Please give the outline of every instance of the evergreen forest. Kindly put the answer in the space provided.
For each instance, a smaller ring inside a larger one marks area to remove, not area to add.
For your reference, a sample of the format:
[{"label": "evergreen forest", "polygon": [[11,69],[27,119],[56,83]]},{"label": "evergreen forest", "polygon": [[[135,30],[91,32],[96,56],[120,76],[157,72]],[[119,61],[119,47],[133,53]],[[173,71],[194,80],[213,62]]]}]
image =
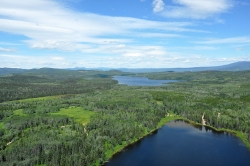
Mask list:
[{"label": "evergreen forest", "polygon": [[[40,69],[25,70],[19,73],[6,73],[0,76],[0,166],[7,166],[57,166],[75,165],[90,166],[101,165],[116,153],[126,146],[140,139],[163,125],[168,121],[176,119],[184,119],[197,124],[202,124],[202,116],[205,120],[206,125],[218,130],[228,131],[240,137],[246,145],[250,148],[250,71],[216,71],[182,72],[136,73],[123,72],[116,70],[105,71],[89,70],[65,70],[44,68]],[[153,87],[149,86],[130,86],[118,84],[111,76],[136,76],[159,80],[178,80],[180,81],[166,85]]]}]

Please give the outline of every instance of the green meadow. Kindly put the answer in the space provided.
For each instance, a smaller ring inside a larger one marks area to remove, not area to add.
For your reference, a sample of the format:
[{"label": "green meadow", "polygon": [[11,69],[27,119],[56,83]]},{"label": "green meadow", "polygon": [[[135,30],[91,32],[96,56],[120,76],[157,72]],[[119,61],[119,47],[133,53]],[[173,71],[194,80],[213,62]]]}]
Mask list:
[{"label": "green meadow", "polygon": [[96,114],[96,113],[92,111],[84,110],[83,108],[79,107],[70,107],[66,109],[64,108],[60,109],[60,111],[55,113],[51,113],[51,114],[56,115],[64,115],[75,119],[76,121],[76,122],[80,123],[84,125],[90,122],[90,117]]},{"label": "green meadow", "polygon": [[27,114],[24,114],[22,109],[19,109],[14,111],[14,115],[25,116]]}]

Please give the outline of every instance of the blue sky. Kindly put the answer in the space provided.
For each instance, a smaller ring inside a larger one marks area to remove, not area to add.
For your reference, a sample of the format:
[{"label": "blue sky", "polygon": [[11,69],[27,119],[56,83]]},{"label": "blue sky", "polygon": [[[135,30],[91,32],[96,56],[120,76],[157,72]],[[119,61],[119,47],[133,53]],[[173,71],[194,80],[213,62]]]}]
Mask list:
[{"label": "blue sky", "polygon": [[0,67],[31,68],[51,67],[56,68],[86,67],[135,68],[165,68],[180,67],[213,66],[227,64],[239,61],[250,61],[250,24],[249,20],[250,12],[250,2],[247,0],[216,0],[24,0],[20,1],[0,0]]}]

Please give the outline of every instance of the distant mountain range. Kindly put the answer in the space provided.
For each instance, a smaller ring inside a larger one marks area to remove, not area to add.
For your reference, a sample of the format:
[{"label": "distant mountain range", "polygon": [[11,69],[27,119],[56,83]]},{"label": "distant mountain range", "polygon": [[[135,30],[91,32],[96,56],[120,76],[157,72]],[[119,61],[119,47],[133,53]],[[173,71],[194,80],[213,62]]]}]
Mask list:
[{"label": "distant mountain range", "polygon": [[246,61],[240,61],[242,62],[237,62],[226,65],[219,66],[205,67],[201,67],[183,68],[139,68],[137,69],[121,68],[116,69],[122,71],[127,72],[139,73],[156,72],[190,72],[207,71],[239,71],[250,70],[250,62]]},{"label": "distant mountain range", "polygon": [[[208,71],[239,71],[250,70],[250,62],[246,61],[242,61],[240,62],[236,62],[231,64],[219,66],[207,67],[203,67],[183,68],[119,68],[115,69],[111,68],[87,68],[83,67],[71,68],[63,69],[66,70],[99,70],[104,71],[115,70],[124,71],[122,72],[141,73],[160,72],[189,72]],[[46,69],[46,71],[50,68],[35,69],[27,70],[29,69],[10,68],[0,68],[0,76],[2,76],[10,74],[15,74],[29,72],[34,71],[39,72],[41,69],[41,72]],[[55,69],[49,69],[52,70],[57,70]]]},{"label": "distant mountain range", "polygon": [[[115,69],[115,70],[119,70],[125,72],[139,73],[158,72],[184,72],[191,71],[189,72],[206,71],[237,71],[250,70],[250,62],[246,61],[242,61],[240,62],[236,62],[231,64],[219,66],[205,67],[201,67],[183,68],[119,68]],[[77,67],[79,68],[71,68],[67,70],[104,70],[102,71],[114,70],[113,68],[81,68]]]},{"label": "distant mountain range", "polygon": [[15,74],[22,73],[29,70],[24,69],[16,68],[0,68],[0,76],[11,74]]}]

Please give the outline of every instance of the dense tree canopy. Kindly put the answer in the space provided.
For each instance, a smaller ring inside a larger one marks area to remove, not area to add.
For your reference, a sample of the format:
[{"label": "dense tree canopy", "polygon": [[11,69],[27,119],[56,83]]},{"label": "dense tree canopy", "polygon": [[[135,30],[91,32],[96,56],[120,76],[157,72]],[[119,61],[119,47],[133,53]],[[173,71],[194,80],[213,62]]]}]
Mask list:
[{"label": "dense tree canopy", "polygon": [[[44,69],[40,71],[35,70],[29,73],[0,77],[0,165],[98,165],[104,162],[118,149],[142,137],[156,128],[161,120],[170,113],[184,117],[195,122],[200,123],[203,114],[208,125],[218,128],[223,128],[240,131],[249,137],[250,125],[250,71],[234,72],[197,72],[177,73],[173,72],[148,74],[139,74],[142,76],[146,76],[152,79],[175,79],[183,81],[166,86],[148,87],[118,85],[116,81],[111,79],[111,75],[126,74],[117,71],[103,72],[89,71],[73,72],[53,71],[49,74],[50,69]],[[86,117],[91,117],[87,121]]]}]

